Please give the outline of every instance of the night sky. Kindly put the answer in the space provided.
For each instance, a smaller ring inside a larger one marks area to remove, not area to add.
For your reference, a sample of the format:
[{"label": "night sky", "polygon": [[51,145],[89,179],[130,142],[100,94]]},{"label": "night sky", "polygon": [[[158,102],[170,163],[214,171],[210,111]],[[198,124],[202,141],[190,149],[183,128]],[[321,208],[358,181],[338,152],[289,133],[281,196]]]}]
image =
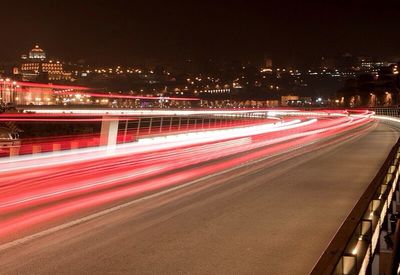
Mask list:
[{"label": "night sky", "polygon": [[107,64],[141,64],[145,62],[178,62],[185,59],[206,60],[210,58],[218,60],[262,60],[265,55],[271,57],[275,64],[311,64],[323,56],[335,56],[347,52],[357,55],[387,56],[400,55],[400,1],[314,1],[253,1],[114,1],[54,1],[38,0],[34,1],[2,1],[0,18],[2,37],[0,45],[0,61],[13,61],[38,42],[51,56],[74,61],[85,59],[88,63]]}]

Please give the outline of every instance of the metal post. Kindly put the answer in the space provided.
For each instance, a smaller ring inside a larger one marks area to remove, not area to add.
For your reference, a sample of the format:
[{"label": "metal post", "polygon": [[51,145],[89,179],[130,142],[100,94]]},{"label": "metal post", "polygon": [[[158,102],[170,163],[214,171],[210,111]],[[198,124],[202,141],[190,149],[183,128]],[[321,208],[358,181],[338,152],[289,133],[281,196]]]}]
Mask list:
[{"label": "metal post", "polygon": [[182,118],[180,116],[179,118],[178,131],[180,131],[181,127],[181,122]]},{"label": "metal post", "polygon": [[137,127],[136,138],[139,136],[139,133],[141,125],[141,119],[140,117],[138,123]]},{"label": "metal post", "polygon": [[124,132],[123,143],[127,142],[126,141],[127,132],[128,126],[128,119],[126,119],[125,122],[125,127]]},{"label": "metal post", "polygon": [[151,134],[152,122],[153,117],[150,117],[150,122],[149,127],[148,134]]},{"label": "metal post", "polygon": [[169,128],[169,132],[171,132],[172,129],[173,117],[171,117],[170,122]]},{"label": "metal post", "polygon": [[197,117],[195,117],[194,120],[195,120],[194,123],[194,128],[196,131],[197,127]]},{"label": "metal post", "polygon": [[202,125],[201,129],[204,129],[204,117],[202,117]]},{"label": "metal post", "polygon": [[190,117],[188,117],[187,120],[186,130],[188,130],[189,129]]},{"label": "metal post", "polygon": [[162,131],[163,121],[163,117],[161,117],[160,126],[159,132],[161,133]]}]

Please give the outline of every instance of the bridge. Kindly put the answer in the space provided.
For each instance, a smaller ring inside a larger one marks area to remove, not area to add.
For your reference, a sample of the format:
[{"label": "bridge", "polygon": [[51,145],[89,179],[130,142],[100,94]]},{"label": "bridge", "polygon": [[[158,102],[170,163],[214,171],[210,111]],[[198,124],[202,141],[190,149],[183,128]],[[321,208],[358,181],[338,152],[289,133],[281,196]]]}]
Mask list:
[{"label": "bridge", "polygon": [[0,268],[4,274],[51,273],[63,274],[98,273],[214,273],[313,274],[391,274],[389,269],[398,266],[398,230],[396,224],[398,210],[399,122],[396,111],[387,109],[371,111],[262,109],[238,110],[150,110],[25,108],[24,113],[0,114],[0,123],[28,124],[89,123],[98,125],[96,133],[29,139],[16,148],[4,149],[0,164]]}]

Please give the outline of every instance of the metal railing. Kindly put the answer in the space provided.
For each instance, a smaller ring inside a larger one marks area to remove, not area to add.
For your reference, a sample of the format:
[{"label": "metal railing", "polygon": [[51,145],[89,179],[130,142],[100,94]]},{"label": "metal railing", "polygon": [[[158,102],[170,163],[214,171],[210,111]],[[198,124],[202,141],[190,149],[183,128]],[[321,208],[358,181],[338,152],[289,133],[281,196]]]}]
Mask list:
[{"label": "metal railing", "polygon": [[374,111],[376,115],[386,116],[395,117],[400,117],[400,108],[397,108],[390,107],[386,108],[368,108],[369,110]]},{"label": "metal railing", "polygon": [[[358,202],[344,222],[323,254],[312,270],[311,275],[336,274],[379,274],[376,269],[379,264],[371,264],[375,261],[379,261],[379,257],[373,257],[379,254],[382,248],[380,244],[382,234],[390,235],[393,231],[391,223],[392,214],[397,212],[396,206],[399,201],[399,197],[398,193],[399,189],[398,182],[399,177],[400,139],[392,149],[383,165]],[[392,266],[398,266],[398,262],[394,261],[393,252],[391,252],[392,262]],[[391,203],[394,197],[398,202]]]},{"label": "metal railing", "polygon": [[[200,131],[208,131],[218,129],[224,129],[236,127],[243,127],[266,123],[267,113],[260,114],[248,113],[239,113],[237,114],[214,114],[196,115],[134,116],[123,116],[105,117],[109,120],[115,120],[118,125],[118,132],[116,138],[116,143],[123,143],[134,142],[141,138],[169,135]],[[99,116],[99,122],[90,122],[93,129],[93,133],[70,135],[46,136],[34,138],[24,138],[19,147],[14,147],[0,148],[0,157],[39,153],[99,146],[100,145],[100,125],[102,116]],[[10,129],[17,126],[7,124]],[[72,117],[69,123],[75,123]],[[80,116],[76,119],[79,123]],[[0,123],[6,125],[6,122]]]},{"label": "metal railing", "polygon": [[263,118],[258,116],[254,116],[250,114],[239,114],[232,116],[202,115],[180,116],[160,116],[138,117],[134,120],[128,120],[120,119],[120,125],[119,129],[124,132],[123,142],[129,142],[147,136],[169,134],[182,132],[201,131],[253,125],[263,123],[265,123],[266,116]]}]

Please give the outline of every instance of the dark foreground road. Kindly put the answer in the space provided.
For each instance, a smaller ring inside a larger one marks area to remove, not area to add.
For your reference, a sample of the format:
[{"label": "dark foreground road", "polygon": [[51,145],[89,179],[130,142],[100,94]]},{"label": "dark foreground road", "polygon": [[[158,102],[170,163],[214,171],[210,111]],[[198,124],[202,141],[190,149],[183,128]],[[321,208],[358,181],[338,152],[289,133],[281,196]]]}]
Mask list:
[{"label": "dark foreground road", "polygon": [[289,154],[260,162],[215,177],[209,178],[175,191],[143,200],[101,216],[20,244],[14,243],[10,246],[0,246],[0,274],[308,274],[339,227],[383,162],[399,135],[395,130],[387,126],[381,125],[374,130],[361,137],[296,156]]}]

